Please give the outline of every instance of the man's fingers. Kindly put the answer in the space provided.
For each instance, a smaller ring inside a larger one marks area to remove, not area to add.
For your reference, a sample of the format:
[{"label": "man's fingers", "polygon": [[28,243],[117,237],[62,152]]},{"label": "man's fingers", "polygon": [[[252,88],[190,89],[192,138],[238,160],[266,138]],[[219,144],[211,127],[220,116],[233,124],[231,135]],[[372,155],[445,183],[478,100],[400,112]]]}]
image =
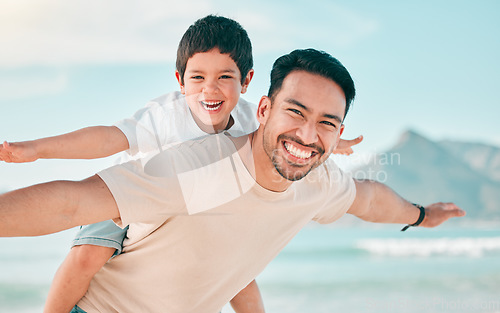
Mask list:
[{"label": "man's fingers", "polygon": [[445,203],[445,208],[448,210],[452,217],[461,217],[466,215],[466,212],[462,209],[453,203]]}]

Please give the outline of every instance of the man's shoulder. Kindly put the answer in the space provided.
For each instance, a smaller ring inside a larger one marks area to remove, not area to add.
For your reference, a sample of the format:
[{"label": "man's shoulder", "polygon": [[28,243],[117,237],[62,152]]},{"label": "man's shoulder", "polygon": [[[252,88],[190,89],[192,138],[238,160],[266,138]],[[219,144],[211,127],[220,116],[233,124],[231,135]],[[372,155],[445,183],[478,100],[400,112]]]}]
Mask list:
[{"label": "man's shoulder", "polygon": [[145,169],[147,173],[154,173],[158,174],[158,168],[163,168],[164,164],[173,164],[176,168],[177,173],[190,171],[196,168],[203,167],[218,163],[219,161],[228,157],[236,152],[236,148],[233,142],[229,139],[228,135],[221,133],[222,134],[210,135],[182,142],[170,147],[166,150],[161,152],[147,162]]}]

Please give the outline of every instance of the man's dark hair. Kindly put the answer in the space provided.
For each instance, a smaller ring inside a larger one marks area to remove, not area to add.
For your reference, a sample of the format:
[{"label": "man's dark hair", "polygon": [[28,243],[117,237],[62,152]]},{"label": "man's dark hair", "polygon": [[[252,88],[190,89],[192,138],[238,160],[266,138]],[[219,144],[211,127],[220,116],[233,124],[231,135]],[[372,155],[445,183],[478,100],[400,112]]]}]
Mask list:
[{"label": "man's dark hair", "polygon": [[228,54],[236,64],[241,74],[241,83],[243,84],[248,73],[253,68],[252,48],[250,40],[246,32],[240,24],[231,19],[220,16],[209,15],[198,20],[187,29],[180,41],[177,52],[176,68],[180,75],[182,84],[184,84],[184,75],[188,61],[193,55],[197,53],[210,51],[214,48],[218,48],[222,54]]},{"label": "man's dark hair", "polygon": [[283,81],[291,72],[298,71],[304,71],[324,77],[333,81],[340,86],[344,93],[346,100],[345,117],[355,96],[355,88],[354,83],[347,69],[335,58],[326,52],[313,49],[304,49],[302,50],[295,50],[288,54],[280,57],[274,62],[271,74],[271,82],[268,96],[272,101],[281,88]]}]

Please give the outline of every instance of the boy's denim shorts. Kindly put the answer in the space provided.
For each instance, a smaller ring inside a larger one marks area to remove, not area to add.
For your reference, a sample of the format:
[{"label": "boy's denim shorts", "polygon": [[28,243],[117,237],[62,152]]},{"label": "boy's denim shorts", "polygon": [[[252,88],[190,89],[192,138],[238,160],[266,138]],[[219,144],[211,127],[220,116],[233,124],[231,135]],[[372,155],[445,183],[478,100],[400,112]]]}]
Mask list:
[{"label": "boy's denim shorts", "polygon": [[80,308],[76,305],[75,305],[71,311],[68,313],[86,313],[85,311]]},{"label": "boy's denim shorts", "polygon": [[72,243],[72,246],[84,245],[88,244],[93,245],[115,248],[116,250],[113,256],[119,255],[122,251],[122,247],[123,241],[126,236],[127,231],[128,227],[123,229],[119,227],[111,220],[105,221],[93,224],[81,226],[80,230],[76,235]]}]

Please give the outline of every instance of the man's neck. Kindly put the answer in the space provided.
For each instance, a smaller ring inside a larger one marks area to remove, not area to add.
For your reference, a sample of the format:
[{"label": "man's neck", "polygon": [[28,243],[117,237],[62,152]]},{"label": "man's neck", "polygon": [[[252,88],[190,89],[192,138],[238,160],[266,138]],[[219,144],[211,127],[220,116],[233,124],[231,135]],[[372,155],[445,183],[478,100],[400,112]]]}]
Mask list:
[{"label": "man's neck", "polygon": [[262,129],[260,128],[248,136],[248,141],[250,145],[249,149],[252,150],[245,154],[250,155],[243,160],[244,163],[252,163],[250,164],[245,164],[249,170],[251,165],[254,170],[250,172],[258,184],[264,188],[276,192],[282,192],[287,190],[291,186],[292,182],[282,177],[275,168],[271,160],[265,151],[263,145]]}]

